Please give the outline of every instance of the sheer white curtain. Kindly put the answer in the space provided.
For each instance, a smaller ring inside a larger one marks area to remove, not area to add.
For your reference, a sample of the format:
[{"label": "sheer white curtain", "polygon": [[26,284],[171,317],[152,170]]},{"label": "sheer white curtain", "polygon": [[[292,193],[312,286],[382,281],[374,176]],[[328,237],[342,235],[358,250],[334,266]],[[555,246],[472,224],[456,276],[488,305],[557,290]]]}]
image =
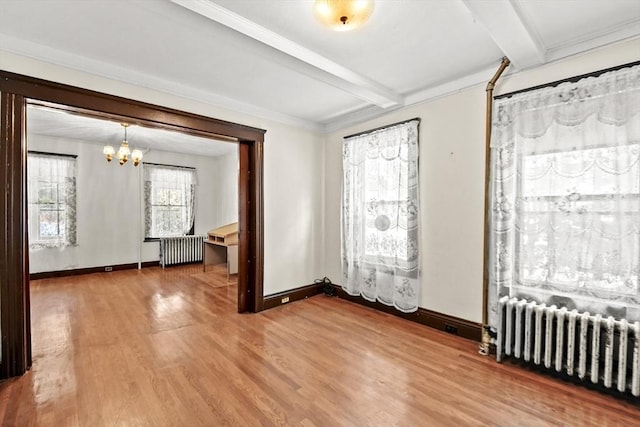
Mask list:
[{"label": "sheer white curtain", "polygon": [[491,145],[491,195],[492,200],[490,270],[490,326],[497,325],[496,300],[503,295],[533,299],[539,302],[631,320],[640,320],[640,66],[635,66],[578,81],[516,95],[496,102]]},{"label": "sheer white curtain", "polygon": [[144,194],[145,216],[145,238],[153,238],[186,235],[193,228],[195,215],[195,189],[197,182],[196,169],[158,165],[144,164]]},{"label": "sheer white curtain", "polygon": [[29,152],[28,157],[27,169],[28,177],[28,205],[29,227],[29,249],[50,248],[55,247],[59,248],[76,244],[76,159],[72,157],[41,153],[35,153]]},{"label": "sheer white curtain", "polygon": [[404,123],[345,139],[343,149],[342,245],[343,273],[343,288],[351,295],[360,295],[370,301],[378,301],[404,312],[417,311],[419,300],[419,260],[418,161],[418,119]]}]

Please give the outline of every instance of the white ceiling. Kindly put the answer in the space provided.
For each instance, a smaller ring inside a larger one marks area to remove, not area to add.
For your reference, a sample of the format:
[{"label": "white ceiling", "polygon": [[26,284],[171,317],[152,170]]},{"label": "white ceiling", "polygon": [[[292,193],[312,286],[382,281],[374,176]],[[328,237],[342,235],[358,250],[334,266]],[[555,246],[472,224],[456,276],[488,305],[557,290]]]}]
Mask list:
[{"label": "white ceiling", "polygon": [[[124,130],[119,121],[114,121],[82,115],[68,113],[59,109],[44,107],[36,105],[29,105],[27,112],[27,138],[31,135],[43,135],[53,137],[76,140],[77,142],[101,145],[112,145],[117,150],[124,137]],[[237,150],[237,144],[226,141],[220,141],[162,129],[145,127],[130,123],[127,129],[127,138],[131,149],[141,149],[145,154],[148,150],[159,151],[176,152],[193,155],[214,157],[227,155]]]},{"label": "white ceiling", "polygon": [[300,125],[320,131],[328,131],[475,84],[487,83],[504,55],[514,63],[508,72],[534,67],[550,61],[640,35],[640,0],[377,0],[371,20],[362,28],[348,32],[333,32],[320,26],[313,18],[312,0],[16,0],[0,0],[0,50],[14,53],[283,122]]}]

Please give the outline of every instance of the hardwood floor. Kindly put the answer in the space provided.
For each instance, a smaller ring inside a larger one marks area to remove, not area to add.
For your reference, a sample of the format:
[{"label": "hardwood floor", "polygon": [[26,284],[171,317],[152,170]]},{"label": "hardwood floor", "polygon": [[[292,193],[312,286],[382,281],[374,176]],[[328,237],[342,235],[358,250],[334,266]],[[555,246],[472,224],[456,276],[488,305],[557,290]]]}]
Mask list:
[{"label": "hardwood floor", "polygon": [[200,277],[201,266],[153,268],[32,281],[33,369],[21,378],[0,382],[0,421],[9,426],[273,426],[509,426],[520,425],[631,426],[640,424],[640,408],[626,402],[478,355],[475,343],[345,301],[321,295],[257,314],[236,314],[236,285],[213,285]]}]

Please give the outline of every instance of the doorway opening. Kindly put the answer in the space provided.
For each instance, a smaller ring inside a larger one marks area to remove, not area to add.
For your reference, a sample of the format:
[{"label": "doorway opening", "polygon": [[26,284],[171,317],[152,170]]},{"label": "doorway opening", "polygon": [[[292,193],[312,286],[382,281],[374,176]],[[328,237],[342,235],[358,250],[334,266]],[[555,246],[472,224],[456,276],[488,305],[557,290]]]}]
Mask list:
[{"label": "doorway opening", "polygon": [[0,377],[9,377],[23,374],[31,365],[28,228],[27,189],[27,127],[28,105],[35,104],[72,114],[136,124],[140,127],[173,131],[188,135],[236,142],[238,147],[238,270],[237,303],[238,312],[257,312],[262,310],[263,242],[262,147],[265,131],[259,129],[114,96],[11,73],[0,71],[0,90],[2,94],[2,124],[0,144],[0,173],[8,184],[0,194],[0,204],[7,207],[0,212],[2,251],[0,258],[0,326],[3,338]]}]

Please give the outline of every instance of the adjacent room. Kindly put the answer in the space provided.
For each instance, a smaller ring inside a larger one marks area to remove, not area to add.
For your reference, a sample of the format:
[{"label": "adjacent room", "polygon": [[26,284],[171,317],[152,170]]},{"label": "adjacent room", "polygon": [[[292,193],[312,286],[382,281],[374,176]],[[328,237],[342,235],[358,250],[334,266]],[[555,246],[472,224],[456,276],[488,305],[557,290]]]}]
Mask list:
[{"label": "adjacent room", "polygon": [[412,0],[160,0],[146,1],[0,0],[0,224],[0,425],[104,426],[109,425],[351,426],[530,425],[632,426],[640,420],[640,7],[637,0]]},{"label": "adjacent room", "polygon": [[[30,104],[27,110],[27,146],[28,152],[29,272],[32,279],[72,270],[79,273],[112,271],[136,265],[157,266],[203,262],[203,240],[209,240],[208,232],[229,225],[237,233],[238,209],[238,146],[232,141],[212,140],[182,133],[133,125],[117,121],[66,112],[58,106]],[[115,152],[114,144],[119,152],[124,142],[130,150],[127,160]]]}]

